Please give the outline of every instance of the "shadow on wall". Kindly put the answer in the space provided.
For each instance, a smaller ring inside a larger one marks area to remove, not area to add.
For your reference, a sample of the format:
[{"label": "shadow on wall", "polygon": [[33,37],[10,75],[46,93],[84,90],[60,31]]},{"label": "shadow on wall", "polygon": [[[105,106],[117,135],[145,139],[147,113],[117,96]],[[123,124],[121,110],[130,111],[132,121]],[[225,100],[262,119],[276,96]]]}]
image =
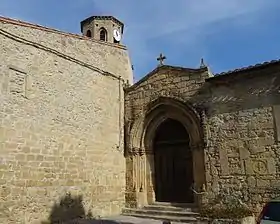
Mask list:
[{"label": "shadow on wall", "polygon": [[[69,193],[62,197],[59,203],[55,203],[52,208],[51,212],[49,216],[48,221],[44,221],[40,224],[95,224],[99,223],[110,224],[117,224],[122,222],[111,221],[113,220],[95,219],[93,216],[91,212],[86,213],[83,203],[83,199],[81,195],[77,196],[73,196]],[[127,223],[125,224],[129,224],[131,223]]]}]

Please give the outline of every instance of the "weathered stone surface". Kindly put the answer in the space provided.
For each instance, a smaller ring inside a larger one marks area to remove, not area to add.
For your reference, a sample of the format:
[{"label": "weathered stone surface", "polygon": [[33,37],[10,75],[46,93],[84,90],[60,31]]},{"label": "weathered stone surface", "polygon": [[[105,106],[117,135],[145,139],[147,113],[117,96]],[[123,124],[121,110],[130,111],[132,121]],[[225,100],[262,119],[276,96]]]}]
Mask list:
[{"label": "weathered stone surface", "polygon": [[[193,96],[197,94],[199,90],[209,75],[206,68],[200,69],[186,69],[178,67],[167,66],[163,66],[157,68],[147,76],[132,87],[126,90],[125,105],[125,121],[131,124],[131,128],[127,130],[127,150],[130,154],[127,158],[127,162],[132,164],[127,167],[133,167],[135,175],[126,183],[132,186],[136,185],[136,192],[140,190],[141,183],[147,183],[143,186],[140,199],[140,194],[135,198],[136,202],[127,201],[127,206],[135,203],[137,207],[141,206],[141,201],[147,201],[152,204],[155,200],[154,165],[153,150],[143,144],[144,141],[151,142],[151,138],[147,137],[149,133],[154,134],[150,131],[157,125],[154,120],[148,121],[147,114],[151,113],[150,116],[155,112],[160,114],[153,116],[158,120],[164,113],[168,117],[169,113],[175,117],[177,116],[184,120],[193,141],[190,147],[197,152],[192,154],[194,162],[195,177],[195,182],[194,186],[196,190],[201,191],[205,182],[204,153],[202,149],[203,141],[200,135],[207,130],[199,127],[200,122],[205,122],[202,112],[193,107],[192,103],[189,103],[189,107],[186,107],[186,111],[178,111],[173,108],[181,107],[181,103],[175,104],[178,102],[186,102],[191,101]],[[137,159],[140,156],[139,153],[134,154],[132,149],[136,147],[143,148],[148,165],[143,170]],[[144,133],[148,124],[150,125],[145,136]],[[144,171],[147,175],[140,175]],[[132,156],[136,159],[131,160],[130,156]],[[146,199],[143,199],[143,192]],[[162,110],[159,105],[163,105]],[[169,102],[168,99],[174,99]],[[133,189],[131,186],[127,189]],[[134,192],[128,192],[130,195]]]},{"label": "weathered stone surface", "polygon": [[[212,112],[208,118],[211,133],[210,144],[214,146],[217,145],[224,145],[227,150],[228,161],[228,165],[230,169],[228,176],[222,174],[225,166],[225,155],[221,154],[221,148],[216,148],[220,155],[217,161],[214,152],[209,154],[209,160],[213,160],[221,164],[220,168],[219,185],[220,189],[226,188],[231,189],[235,192],[240,192],[240,198],[255,210],[258,211],[257,205],[261,204],[273,196],[278,193],[272,187],[278,184],[279,172],[277,169],[279,163],[279,159],[276,155],[280,145],[276,143],[275,134],[275,130],[272,109],[272,104],[266,106],[268,107],[255,106],[254,97],[251,96],[252,102],[245,105],[243,104],[238,108],[226,108],[224,104],[222,108],[213,106]],[[257,189],[261,189],[268,196],[264,197],[255,197]],[[228,184],[229,177],[232,179],[239,176],[235,185]],[[212,177],[212,186],[216,186],[216,181],[217,177]],[[241,83],[238,88],[242,91],[243,86]],[[256,83],[251,80],[252,87]],[[268,103],[264,98],[264,102]],[[245,93],[243,97],[241,98],[245,98]],[[251,98],[248,95],[246,97]],[[261,100],[258,104],[261,104]],[[225,109],[226,113],[223,112]]]},{"label": "weathered stone surface", "polygon": [[[17,37],[12,40],[11,35],[0,35],[0,130],[0,223],[39,223],[48,218],[52,205],[68,192],[82,196],[85,209],[95,215],[103,215],[118,214],[124,206],[125,186],[125,161],[123,155],[123,91],[123,83],[114,77],[106,76],[99,71],[101,69],[125,80],[132,80],[131,66],[125,49],[120,47],[54,31],[32,28],[23,24],[18,25],[0,21],[0,28]],[[68,56],[98,69],[96,70],[68,58]],[[43,45],[46,49],[35,47],[39,44]],[[65,56],[54,53],[53,50],[57,51]]]},{"label": "weathered stone surface", "polygon": [[[150,122],[150,111],[162,104],[152,103],[153,107],[149,107],[150,102],[154,102],[163,97],[170,99],[170,102],[175,99],[184,104],[186,108],[191,105],[197,113],[200,124],[202,135],[200,139],[204,151],[202,156],[193,161],[194,165],[204,161],[200,174],[195,172],[195,176],[200,178],[193,180],[205,184],[207,193],[197,196],[198,200],[206,201],[214,198],[222,192],[236,193],[241,200],[257,212],[261,205],[267,200],[278,194],[274,186],[279,186],[279,168],[280,162],[279,158],[280,152],[277,131],[278,113],[275,117],[276,106],[280,104],[279,89],[279,65],[257,70],[250,70],[220,77],[209,78],[207,70],[180,69],[176,67],[168,66],[159,67],[126,91],[125,102],[125,118],[127,122],[139,125],[127,131],[127,136],[135,136],[129,143],[131,148],[135,144],[139,144],[148,151],[152,151],[151,145],[141,145],[146,137],[145,122]],[[174,116],[175,112],[166,113],[165,117],[172,116],[180,120],[180,113]],[[259,191],[264,193],[264,197],[256,197]],[[154,200],[151,196],[147,196],[149,202]],[[190,122],[186,127],[195,127]],[[168,111],[168,100],[166,100],[166,111]],[[126,183],[132,185],[133,179]],[[134,170],[139,169],[135,163]]]}]

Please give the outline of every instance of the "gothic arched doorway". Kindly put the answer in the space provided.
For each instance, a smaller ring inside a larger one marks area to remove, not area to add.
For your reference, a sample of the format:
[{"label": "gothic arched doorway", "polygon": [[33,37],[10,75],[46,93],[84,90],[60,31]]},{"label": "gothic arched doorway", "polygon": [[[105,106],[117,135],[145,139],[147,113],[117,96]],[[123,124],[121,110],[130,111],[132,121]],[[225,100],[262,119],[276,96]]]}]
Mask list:
[{"label": "gothic arched doorway", "polygon": [[191,186],[193,183],[193,159],[192,152],[189,145],[190,141],[189,135],[186,129],[179,121],[169,118],[162,122],[156,130],[154,139],[153,140],[154,162],[155,168],[155,191],[156,201],[164,202],[187,203],[193,203],[194,201],[193,193],[191,190]]}]

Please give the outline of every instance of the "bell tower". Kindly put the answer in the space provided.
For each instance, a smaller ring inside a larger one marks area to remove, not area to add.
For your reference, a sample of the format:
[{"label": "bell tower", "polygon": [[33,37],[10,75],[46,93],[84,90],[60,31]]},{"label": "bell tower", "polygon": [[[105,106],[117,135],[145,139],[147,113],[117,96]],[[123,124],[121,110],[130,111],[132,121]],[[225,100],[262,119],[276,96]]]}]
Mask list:
[{"label": "bell tower", "polygon": [[112,16],[91,16],[81,22],[81,31],[83,35],[93,39],[107,42],[111,43],[120,44],[122,37],[124,27],[123,23]]}]

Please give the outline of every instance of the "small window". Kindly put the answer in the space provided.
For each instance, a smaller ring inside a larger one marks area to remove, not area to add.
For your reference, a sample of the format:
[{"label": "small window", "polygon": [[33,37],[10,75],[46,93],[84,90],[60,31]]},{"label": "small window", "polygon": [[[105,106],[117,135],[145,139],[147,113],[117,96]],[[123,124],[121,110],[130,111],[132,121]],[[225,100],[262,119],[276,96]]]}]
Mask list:
[{"label": "small window", "polygon": [[103,28],[101,28],[100,31],[100,40],[103,41],[107,41],[107,31]]},{"label": "small window", "polygon": [[92,37],[91,31],[89,30],[87,30],[86,35],[88,37]]}]

